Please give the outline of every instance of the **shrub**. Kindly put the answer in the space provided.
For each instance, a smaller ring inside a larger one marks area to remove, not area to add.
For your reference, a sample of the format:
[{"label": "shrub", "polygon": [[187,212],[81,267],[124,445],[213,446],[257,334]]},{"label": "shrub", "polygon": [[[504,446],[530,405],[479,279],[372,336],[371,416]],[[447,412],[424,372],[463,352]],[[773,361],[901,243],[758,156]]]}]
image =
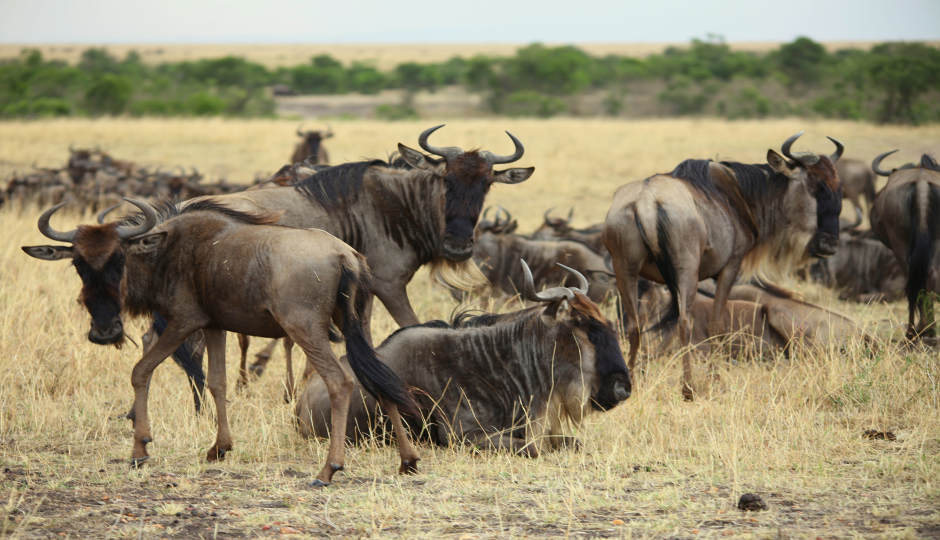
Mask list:
[{"label": "shrub", "polygon": [[85,103],[89,112],[94,115],[108,114],[113,115],[122,114],[133,92],[132,84],[124,78],[115,75],[105,74],[92,84],[85,93]]},{"label": "shrub", "polygon": [[507,115],[516,117],[529,116],[534,116],[544,118],[552,117],[566,110],[566,104],[560,99],[556,97],[544,95],[533,91],[522,91],[511,94],[506,98],[503,110]]}]

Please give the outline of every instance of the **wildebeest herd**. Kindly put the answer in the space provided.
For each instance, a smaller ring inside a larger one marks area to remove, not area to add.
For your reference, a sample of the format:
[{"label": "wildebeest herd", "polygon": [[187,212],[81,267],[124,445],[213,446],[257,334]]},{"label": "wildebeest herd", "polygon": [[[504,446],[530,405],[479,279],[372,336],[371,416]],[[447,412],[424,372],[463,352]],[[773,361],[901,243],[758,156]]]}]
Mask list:
[{"label": "wildebeest herd", "polygon": [[[297,428],[305,436],[330,437],[329,454],[314,484],[326,486],[344,465],[344,442],[386,433],[398,440],[401,473],[416,472],[419,458],[411,436],[442,445],[467,444],[536,458],[542,450],[578,445],[565,429],[593,411],[608,411],[631,396],[643,328],[683,345],[682,396],[694,400],[691,360],[724,343],[735,357],[830,345],[850,336],[875,345],[851,318],[805,301],[773,281],[815,261],[808,274],[838,287],[848,277],[865,275],[867,287],[844,284],[854,298],[875,293],[878,286],[904,287],[910,309],[908,339],[933,338],[933,302],[940,289],[937,272],[940,167],[930,156],[887,172],[881,168],[885,153],[872,163],[872,172],[889,177],[887,186],[875,196],[871,175],[849,189],[839,140],[832,155],[792,151],[800,133],[789,138],[760,165],[689,159],[667,172],[619,187],[605,221],[580,230],[548,210],[543,225],[531,235],[517,234],[517,223],[505,208],[484,209],[486,196],[494,184],[516,184],[531,178],[535,168],[494,168],[518,161],[524,154],[523,142],[507,132],[515,150],[509,155],[433,145],[428,140],[442,125],[419,134],[420,152],[402,144],[391,158],[328,166],[322,140],[333,132],[303,132],[293,162],[249,191],[201,193],[197,176],[145,195],[132,191],[110,190],[140,210],[110,223],[105,209],[96,223],[64,232],[51,228],[50,217],[72,199],[38,195],[41,204],[56,203],[39,218],[39,232],[64,245],[23,247],[27,255],[44,260],[70,259],[82,281],[80,300],[91,316],[90,342],[120,347],[125,341],[124,316],[152,318],[142,357],[133,370],[134,467],[144,464],[152,437],[147,405],[153,370],[170,355],[190,374],[197,410],[206,384],[216,405],[218,433],[206,459],[219,461],[233,447],[226,414],[225,333],[237,332],[242,349],[239,383],[247,383],[247,337],[283,338],[306,353],[305,388],[296,403]],[[517,298],[523,308],[502,313],[458,311],[450,321],[419,321],[405,288],[422,265],[457,298]],[[67,168],[50,174],[67,176],[77,186],[105,169],[129,184],[139,169],[98,152],[74,152]],[[400,328],[377,347],[372,342],[371,316],[374,297],[380,299]],[[862,212],[856,194],[868,196],[872,231],[858,233]],[[858,221],[840,224],[843,195],[856,205]],[[611,322],[598,306],[613,300],[622,316]],[[878,271],[844,271],[840,265],[857,268],[874,257]],[[337,359],[329,340],[345,340],[347,354]],[[629,362],[623,356],[618,331],[622,329],[629,344]],[[845,247],[859,244],[870,253],[855,256]],[[208,377],[202,373],[202,350],[208,354]],[[295,385],[288,364],[288,399]]]}]

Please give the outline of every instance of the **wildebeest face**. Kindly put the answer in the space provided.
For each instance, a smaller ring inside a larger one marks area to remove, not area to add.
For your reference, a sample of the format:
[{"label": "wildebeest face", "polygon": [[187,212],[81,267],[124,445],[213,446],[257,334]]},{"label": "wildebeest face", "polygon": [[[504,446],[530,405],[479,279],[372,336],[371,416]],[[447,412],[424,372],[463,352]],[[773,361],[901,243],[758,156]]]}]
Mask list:
[{"label": "wildebeest face", "polygon": [[789,178],[786,200],[787,214],[792,228],[789,233],[795,235],[805,235],[810,237],[806,247],[806,252],[809,256],[818,258],[829,257],[835,254],[839,244],[839,218],[842,208],[842,191],[836,171],[828,156],[819,156],[818,161],[808,166],[796,161],[789,161],[772,150],[768,152],[768,162],[773,169]]},{"label": "wildebeest face", "polygon": [[451,157],[433,161],[423,154],[399,143],[399,151],[408,164],[416,168],[430,170],[443,181],[445,186],[444,209],[444,227],[441,246],[441,255],[448,260],[463,261],[472,257],[474,238],[474,229],[480,217],[486,195],[493,183],[517,183],[526,180],[533,172],[535,168],[516,168],[495,172],[485,157],[476,151],[462,152]]}]

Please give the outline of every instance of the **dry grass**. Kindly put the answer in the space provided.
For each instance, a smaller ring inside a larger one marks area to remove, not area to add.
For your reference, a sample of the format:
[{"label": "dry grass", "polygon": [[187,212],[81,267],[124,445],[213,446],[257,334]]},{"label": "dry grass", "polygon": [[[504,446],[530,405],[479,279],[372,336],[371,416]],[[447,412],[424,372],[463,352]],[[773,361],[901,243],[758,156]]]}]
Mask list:
[{"label": "dry grass", "polygon": [[[87,313],[74,301],[80,281],[67,263],[46,263],[26,257],[18,246],[47,243],[36,231],[37,208],[22,213],[0,212],[0,371],[0,448],[3,531],[26,538],[58,536],[152,538],[267,537],[298,530],[298,536],[402,538],[640,537],[645,538],[914,538],[940,535],[940,365],[936,353],[907,349],[890,342],[905,314],[903,305],[835,306],[855,314],[883,339],[881,352],[871,356],[852,343],[844,350],[807,352],[762,363],[735,363],[723,357],[696,366],[697,402],[684,404],[679,397],[678,357],[652,358],[636,376],[634,397],[610,413],[592,417],[579,431],[584,451],[551,453],[535,460],[423,446],[420,475],[397,477],[397,450],[376,445],[349,450],[346,471],[328,490],[306,488],[325,458],[326,442],[300,440],[292,426],[290,406],[281,402],[281,355],[248,393],[229,392],[230,419],[237,446],[221,466],[201,461],[215,434],[212,417],[195,418],[182,372],[169,362],[157,370],[152,386],[153,458],[144,471],[128,471],[132,434],[128,422],[111,419],[130,405],[129,373],[140,352],[131,345],[120,352],[87,343]],[[452,122],[435,142],[509,152],[508,128],[528,146],[522,166],[536,165],[536,175],[523,185],[494,187],[489,201],[503,204],[520,219],[522,231],[533,229],[547,206],[574,204],[579,224],[602,220],[615,186],[671,167],[683,157],[721,155],[754,162],[794,131],[808,129],[806,146],[826,150],[825,133],[844,140],[850,152],[866,156],[900,146],[911,156],[940,140],[940,128],[892,129],[851,123],[674,121],[645,122],[492,120]],[[68,141],[108,146],[116,155],[153,163],[189,163],[239,180],[280,166],[291,148],[292,122],[108,120],[0,123],[0,159],[5,171],[34,161],[62,161]],[[329,148],[336,161],[384,154],[400,141],[412,145],[424,123],[337,122]],[[447,317],[454,304],[421,273],[409,290],[422,319]],[[771,509],[752,515],[734,509],[743,492],[761,493]],[[868,428],[896,432],[897,441],[871,441],[860,436]],[[375,321],[378,340],[395,328],[381,307]],[[806,285],[808,297],[829,302],[831,293]],[[229,381],[235,377],[236,344],[231,340]],[[141,323],[130,325],[132,336],[142,332]]]},{"label": "dry grass", "polygon": [[[469,58],[476,55],[499,56],[511,56],[524,44],[505,43],[501,44],[112,44],[106,45],[84,44],[0,44],[0,59],[17,57],[24,48],[38,48],[47,59],[77,63],[82,52],[91,46],[102,46],[121,59],[130,51],[137,51],[146,63],[189,61],[233,55],[263,64],[269,68],[305,64],[315,55],[328,54],[348,65],[355,61],[369,62],[384,70],[390,70],[402,62],[414,61],[423,63],[442,62],[455,56]],[[662,52],[668,47],[689,47],[689,42],[677,43],[586,43],[576,44],[580,49],[597,56],[612,54],[639,57]],[[779,48],[780,42],[742,42],[729,44],[732,49],[764,53]],[[831,51],[848,48],[870,49],[876,42],[828,42],[823,44]]]}]

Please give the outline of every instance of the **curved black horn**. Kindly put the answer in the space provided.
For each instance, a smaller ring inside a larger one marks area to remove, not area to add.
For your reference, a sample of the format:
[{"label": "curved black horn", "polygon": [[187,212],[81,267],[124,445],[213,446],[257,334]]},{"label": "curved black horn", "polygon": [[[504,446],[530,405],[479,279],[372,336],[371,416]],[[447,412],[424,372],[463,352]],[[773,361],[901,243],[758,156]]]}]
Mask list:
[{"label": "curved black horn", "polygon": [[792,136],[785,141],[782,147],[783,154],[788,158],[798,162],[805,166],[810,166],[814,164],[819,160],[819,156],[811,151],[803,152],[791,153],[792,144],[806,131],[803,131]]},{"label": "curved black horn", "polygon": [[500,205],[497,205],[497,210],[503,212],[505,216],[505,224],[507,225],[512,221],[512,217],[510,212]]},{"label": "curved black horn", "polygon": [[569,224],[573,216],[573,207],[571,207],[567,218],[567,221]]},{"label": "curved black horn", "polygon": [[151,206],[146,203],[132,199],[124,197],[124,200],[136,206],[141,210],[145,217],[145,223],[134,227],[126,226],[118,226],[118,233],[121,239],[129,239],[144,234],[156,226],[158,219],[156,213]]},{"label": "curved black horn", "polygon": [[556,287],[547,289],[541,293],[536,292],[534,284],[534,280],[530,269],[524,260],[520,259],[524,270],[525,276],[524,293],[526,299],[535,302],[548,302],[565,299],[571,299],[575,296],[572,291],[564,287]]},{"label": "curved black horn", "polygon": [[544,223],[549,224],[549,216],[550,212],[556,207],[552,206],[554,207],[550,207],[548,210],[547,209],[543,215]]},{"label": "curved black horn", "polygon": [[119,207],[122,203],[118,203],[103,210],[97,216],[97,224],[104,224],[106,215]]},{"label": "curved black horn", "polygon": [[844,150],[844,146],[841,142],[834,138],[827,136],[828,139],[833,142],[836,146],[836,152],[829,156],[831,163],[836,163],[840,158]]},{"label": "curved black horn", "polygon": [[801,136],[806,132],[802,131],[787,139],[783,144],[781,148],[782,152],[784,156],[790,159],[796,159],[791,153],[791,148],[794,142]]},{"label": "curved black horn", "polygon": [[586,295],[588,291],[589,287],[589,283],[585,277],[585,276],[576,270],[560,263],[556,263],[557,265],[571,273],[578,279],[579,283],[579,288],[570,288],[576,290]]},{"label": "curved black horn", "polygon": [[514,144],[515,148],[513,154],[508,156],[500,156],[488,151],[479,152],[487,161],[490,165],[505,164],[512,163],[521,159],[524,153],[524,147],[518,139],[506,130],[506,134],[510,137]]},{"label": "curved black horn", "polygon": [[72,242],[77,232],[77,228],[65,233],[52,229],[49,223],[51,216],[58,210],[67,204],[62,202],[44,212],[40,217],[38,221],[38,228],[43,235],[50,239],[62,242]]},{"label": "curved black horn", "polygon": [[[492,205],[485,208],[481,218],[482,220],[486,220],[488,215],[488,213],[491,209],[492,211]],[[497,212],[497,216],[498,218],[498,214]]]},{"label": "curved black horn", "polygon": [[873,171],[878,175],[888,177],[892,173],[887,171],[882,170],[880,166],[883,159],[888,156],[899,151],[898,149],[892,151],[886,152],[881,154],[874,159],[871,165]]},{"label": "curved black horn", "polygon": [[464,153],[464,150],[458,147],[439,147],[433,146],[428,143],[428,139],[431,134],[445,125],[446,124],[442,124],[428,129],[421,133],[418,140],[421,148],[430,153],[445,158],[449,160]]}]

